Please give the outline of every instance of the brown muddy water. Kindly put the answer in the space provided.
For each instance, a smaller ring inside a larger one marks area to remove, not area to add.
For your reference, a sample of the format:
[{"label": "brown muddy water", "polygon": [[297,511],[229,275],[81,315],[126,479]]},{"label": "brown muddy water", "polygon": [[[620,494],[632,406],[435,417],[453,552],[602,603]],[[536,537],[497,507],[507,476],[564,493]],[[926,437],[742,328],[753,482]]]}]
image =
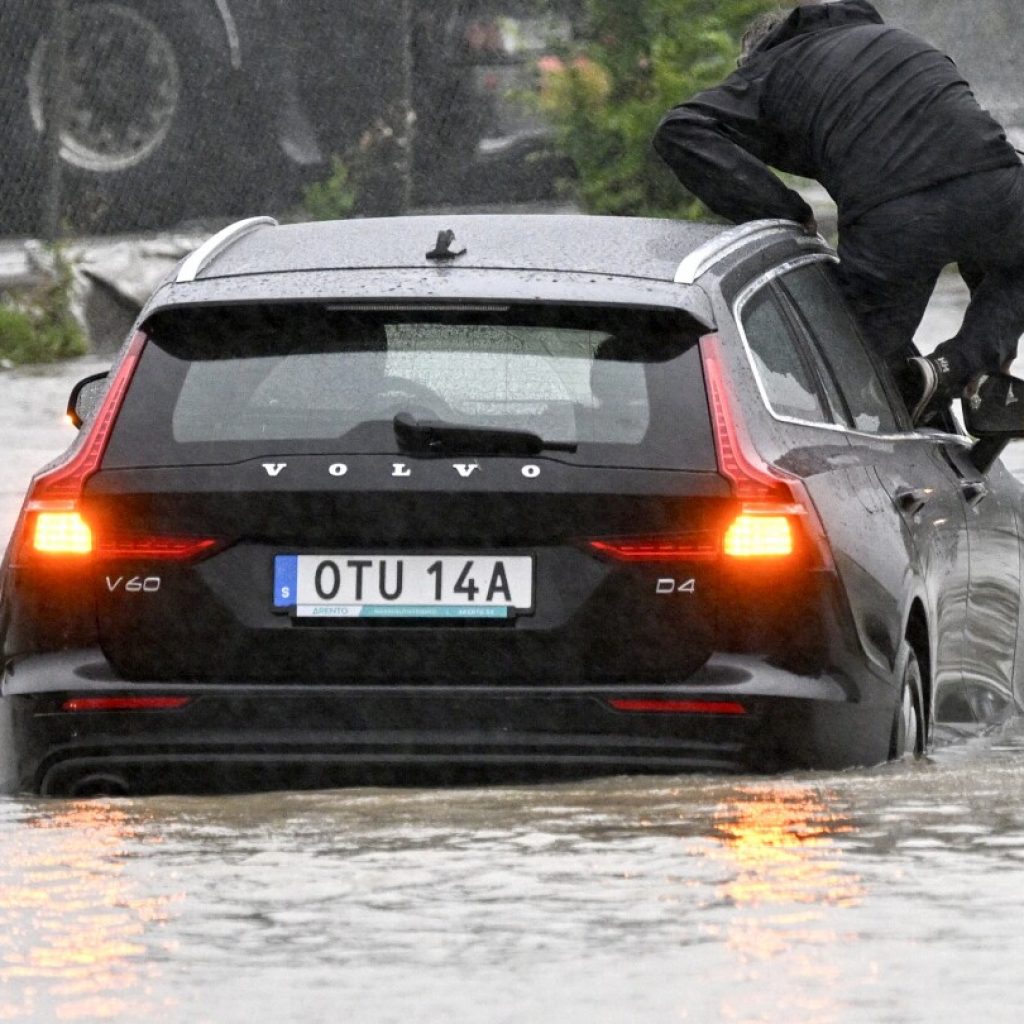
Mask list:
[{"label": "brown muddy water", "polygon": [[1020,1021],[1024,978],[1024,731],[940,748],[929,760],[841,774],[802,774],[770,778],[624,778],[569,785],[445,790],[359,790],[203,799],[6,800],[0,807],[0,1020],[478,1022],[561,1021],[899,1022]]},{"label": "brown muddy water", "polygon": [[[450,789],[371,789],[233,797],[64,800],[0,799],[0,1021],[317,1022],[739,1022],[747,1024],[1018,1022],[1024,1015],[1024,722],[986,736],[944,739],[928,759],[855,772],[758,777],[619,778],[572,784]],[[0,532],[6,540],[31,471],[64,447],[74,433],[60,422],[70,383],[103,365],[88,361],[57,369],[0,372]],[[924,325],[936,340],[953,332],[963,292],[947,282]],[[1007,463],[1024,472],[1023,443],[1010,451]]]}]

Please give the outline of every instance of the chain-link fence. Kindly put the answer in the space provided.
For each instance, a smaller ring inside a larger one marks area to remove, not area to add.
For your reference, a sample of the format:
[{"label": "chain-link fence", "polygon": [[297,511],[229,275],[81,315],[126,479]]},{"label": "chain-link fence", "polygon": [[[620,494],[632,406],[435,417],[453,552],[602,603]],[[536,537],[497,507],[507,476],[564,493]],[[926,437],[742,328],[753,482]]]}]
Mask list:
[{"label": "chain-link fence", "polygon": [[565,167],[552,153],[545,127],[526,101],[536,59],[552,41],[571,36],[575,2],[540,4],[527,0],[171,0],[0,0],[0,181],[0,235],[91,233],[172,226],[196,218],[218,219],[258,212],[283,213],[300,207],[305,186],[334,174],[347,174],[356,212],[381,213],[431,205],[502,202],[548,198]]},{"label": "chain-link fence", "polygon": [[[495,204],[553,198],[558,180],[572,174],[529,99],[539,57],[570,42],[581,25],[582,0],[0,0],[0,235],[90,234],[175,226],[190,220],[212,221],[256,213],[301,214],[310,183],[329,181],[317,212],[393,213],[416,207]],[[1011,126],[1024,124],[1024,82],[1018,0],[876,0],[886,19],[926,35],[951,53],[976,87],[980,98]]]}]

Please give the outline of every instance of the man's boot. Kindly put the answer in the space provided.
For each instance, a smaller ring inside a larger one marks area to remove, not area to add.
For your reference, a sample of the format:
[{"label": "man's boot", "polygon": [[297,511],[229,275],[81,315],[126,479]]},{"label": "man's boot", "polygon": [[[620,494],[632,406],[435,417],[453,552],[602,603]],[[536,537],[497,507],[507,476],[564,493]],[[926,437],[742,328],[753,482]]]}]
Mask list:
[{"label": "man's boot", "polygon": [[978,436],[997,434],[1024,434],[1024,380],[1003,373],[979,374],[964,391],[965,420],[970,432]]},{"label": "man's boot", "polygon": [[924,423],[936,413],[948,407],[956,395],[952,383],[952,373],[949,360],[943,356],[933,357],[914,356],[907,360],[903,371],[898,374],[898,384],[911,416],[912,423],[916,426]]}]

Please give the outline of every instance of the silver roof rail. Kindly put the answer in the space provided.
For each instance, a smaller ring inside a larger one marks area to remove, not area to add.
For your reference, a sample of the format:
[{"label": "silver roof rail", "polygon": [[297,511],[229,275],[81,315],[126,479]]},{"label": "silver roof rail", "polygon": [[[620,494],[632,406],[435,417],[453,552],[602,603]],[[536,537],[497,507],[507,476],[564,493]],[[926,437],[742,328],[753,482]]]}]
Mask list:
[{"label": "silver roof rail", "polygon": [[182,264],[176,278],[176,283],[187,283],[195,281],[199,274],[207,264],[244,236],[265,226],[277,226],[278,222],[274,218],[263,216],[240,220],[226,227],[215,234],[187,257]]},{"label": "silver roof rail", "polygon": [[674,283],[692,285],[697,279],[714,265],[758,238],[775,234],[784,234],[802,230],[794,221],[778,219],[764,219],[746,223],[726,231],[707,242],[688,255],[680,264],[675,274]]}]

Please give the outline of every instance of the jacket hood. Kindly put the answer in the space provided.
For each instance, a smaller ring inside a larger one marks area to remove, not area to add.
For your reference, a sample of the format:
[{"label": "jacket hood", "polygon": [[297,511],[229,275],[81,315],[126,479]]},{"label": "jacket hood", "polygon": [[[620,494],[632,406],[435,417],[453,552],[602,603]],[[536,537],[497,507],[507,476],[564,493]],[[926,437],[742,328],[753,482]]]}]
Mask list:
[{"label": "jacket hood", "polygon": [[807,33],[835,28],[848,27],[865,24],[884,24],[883,18],[868,0],[837,0],[837,2],[825,2],[800,5],[756,47],[755,52],[766,51]]}]

